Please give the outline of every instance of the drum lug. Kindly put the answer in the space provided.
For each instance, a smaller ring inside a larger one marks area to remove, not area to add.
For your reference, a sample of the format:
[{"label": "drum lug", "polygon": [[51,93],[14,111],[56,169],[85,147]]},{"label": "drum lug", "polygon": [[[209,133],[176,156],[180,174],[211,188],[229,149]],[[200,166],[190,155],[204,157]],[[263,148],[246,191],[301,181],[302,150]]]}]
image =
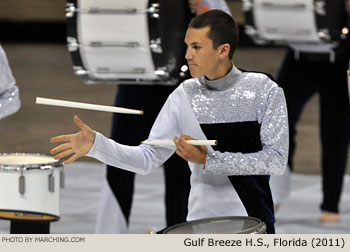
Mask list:
[{"label": "drum lug", "polygon": [[50,174],[48,177],[48,188],[49,192],[52,192],[52,194],[55,190],[55,183],[53,174]]},{"label": "drum lug", "polygon": [[257,29],[256,29],[252,26],[246,25],[245,28],[244,32],[249,36],[256,36],[258,34]]},{"label": "drum lug", "polygon": [[60,187],[62,190],[65,186],[65,179],[64,168],[62,167],[60,171]]},{"label": "drum lug", "polygon": [[92,79],[90,78],[89,73],[89,72],[82,67],[80,66],[73,66],[73,70],[75,74],[81,78],[86,84],[95,84],[96,82]]},{"label": "drum lug", "polygon": [[251,0],[242,0],[242,9],[244,12],[248,12],[252,10],[253,8],[253,1]]},{"label": "drum lug", "polygon": [[246,25],[244,30],[245,34],[246,34],[250,37],[251,37],[254,42],[259,45],[262,45],[267,44],[267,41],[263,40],[264,39],[259,39],[258,33],[257,28],[256,30],[253,26],[247,25]]},{"label": "drum lug", "polygon": [[[87,44],[88,46],[93,47],[118,47],[135,48],[140,47],[140,43],[138,42],[130,41],[123,43],[105,43],[97,41],[92,41],[88,44]],[[83,45],[84,47],[84,44]]]},{"label": "drum lug", "polygon": [[74,17],[74,13],[76,12],[76,9],[73,3],[66,3],[66,16],[67,18],[71,18]]},{"label": "drum lug", "polygon": [[155,75],[159,76],[161,78],[169,78],[170,75],[169,72],[168,72],[166,67],[159,67],[161,68],[157,68],[155,72],[154,70]]},{"label": "drum lug", "polygon": [[317,15],[326,15],[326,11],[325,8],[326,4],[324,0],[316,0],[314,3],[314,10]]},{"label": "drum lug", "polygon": [[79,46],[79,45],[76,38],[72,37],[67,37],[67,41],[68,51],[70,52],[74,52],[78,50]]},{"label": "drum lug", "polygon": [[150,48],[152,51],[153,52],[159,54],[163,53],[163,51],[161,45],[161,38],[156,38],[158,39],[151,40],[150,43]]},{"label": "drum lug", "polygon": [[150,15],[153,19],[154,18],[158,19],[159,17],[159,3],[154,3],[151,5],[152,6],[148,8],[147,11]]},{"label": "drum lug", "polygon": [[330,34],[328,29],[321,29],[320,31],[319,29],[317,33],[320,39],[326,42],[329,42],[331,39]]},{"label": "drum lug", "polygon": [[24,195],[25,191],[25,177],[23,175],[23,169],[21,169],[21,174],[19,178],[19,193],[22,195]]},{"label": "drum lug", "polygon": [[73,66],[73,69],[76,75],[81,76],[86,76],[88,75],[88,71],[79,66]]},{"label": "drum lug", "polygon": [[129,8],[127,9],[104,9],[97,7],[93,7],[85,9],[76,8],[74,4],[72,3],[67,3],[66,6],[66,18],[70,18],[74,17],[75,13],[99,14],[126,15],[143,14],[147,13],[151,14],[151,17],[155,18],[159,18],[159,4],[156,3],[151,5],[151,7],[144,9]]}]

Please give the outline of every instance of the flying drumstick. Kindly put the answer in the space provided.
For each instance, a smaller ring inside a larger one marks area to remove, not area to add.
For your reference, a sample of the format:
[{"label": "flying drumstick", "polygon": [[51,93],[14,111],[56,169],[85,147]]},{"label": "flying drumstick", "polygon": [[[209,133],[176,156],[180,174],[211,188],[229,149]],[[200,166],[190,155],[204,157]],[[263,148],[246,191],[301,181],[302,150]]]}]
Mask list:
[{"label": "flying drumstick", "polygon": [[76,102],[67,101],[55,99],[44,98],[40,97],[36,97],[36,104],[55,106],[57,106],[75,108],[83,109],[100,111],[109,112],[119,113],[130,114],[136,114],[143,115],[144,112],[141,110],[137,110],[118,107],[101,105],[92,104]]},{"label": "flying drumstick", "polygon": [[[186,140],[187,143],[194,145],[216,145],[218,144],[217,140]],[[154,145],[175,145],[174,141],[172,140],[154,140],[152,141],[142,141],[141,144]]]}]

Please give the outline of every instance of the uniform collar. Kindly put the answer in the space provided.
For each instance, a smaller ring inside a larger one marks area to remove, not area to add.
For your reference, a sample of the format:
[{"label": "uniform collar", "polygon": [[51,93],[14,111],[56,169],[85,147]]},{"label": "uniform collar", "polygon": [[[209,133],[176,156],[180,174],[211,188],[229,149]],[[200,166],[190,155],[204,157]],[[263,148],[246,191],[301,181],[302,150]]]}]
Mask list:
[{"label": "uniform collar", "polygon": [[214,90],[222,91],[228,89],[234,85],[241,77],[242,76],[242,72],[234,66],[232,62],[232,67],[230,71],[223,77],[219,79],[214,80],[210,80],[205,77],[204,76],[199,78],[201,84],[209,89]]}]

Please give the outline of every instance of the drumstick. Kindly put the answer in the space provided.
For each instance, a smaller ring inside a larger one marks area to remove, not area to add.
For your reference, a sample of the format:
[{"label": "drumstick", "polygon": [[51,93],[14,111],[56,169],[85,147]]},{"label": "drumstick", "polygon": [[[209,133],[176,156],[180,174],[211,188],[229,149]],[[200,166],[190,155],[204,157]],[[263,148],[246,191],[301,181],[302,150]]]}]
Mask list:
[{"label": "drumstick", "polygon": [[67,107],[84,109],[108,112],[120,113],[129,114],[138,114],[143,115],[144,111],[140,110],[129,109],[118,107],[109,106],[92,104],[76,102],[67,101],[55,99],[36,97],[36,104]]},{"label": "drumstick", "polygon": [[[218,144],[217,140],[186,140],[187,143],[194,145],[216,145]],[[154,145],[175,145],[174,141],[172,140],[154,140],[152,141],[142,141],[141,144]]]}]

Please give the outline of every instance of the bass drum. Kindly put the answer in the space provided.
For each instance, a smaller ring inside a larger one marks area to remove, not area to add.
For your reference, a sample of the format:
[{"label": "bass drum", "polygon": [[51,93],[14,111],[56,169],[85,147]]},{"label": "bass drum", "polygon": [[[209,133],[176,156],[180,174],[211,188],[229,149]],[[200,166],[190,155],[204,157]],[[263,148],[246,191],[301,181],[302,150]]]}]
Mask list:
[{"label": "bass drum", "polygon": [[336,46],[338,42],[345,39],[349,32],[349,13],[345,13],[345,0],[243,0],[243,10],[246,24],[245,31],[256,43],[261,44],[272,41],[277,42],[298,42],[320,44],[326,44],[332,47]]},{"label": "bass drum", "polygon": [[130,0],[126,1],[104,0],[67,0],[66,16],[67,24],[67,37],[68,47],[73,60],[73,70],[87,83],[94,83],[98,81],[104,81],[121,84],[153,84],[174,85],[189,76],[184,57],[185,53],[184,37],[187,26],[192,16],[189,9],[187,0]]},{"label": "bass drum", "polygon": [[208,218],[200,219],[179,224],[172,226],[167,228],[162,231],[163,234],[261,234],[265,233],[266,229],[266,225],[258,219],[253,217],[235,216],[229,216],[225,217],[220,217]]}]

